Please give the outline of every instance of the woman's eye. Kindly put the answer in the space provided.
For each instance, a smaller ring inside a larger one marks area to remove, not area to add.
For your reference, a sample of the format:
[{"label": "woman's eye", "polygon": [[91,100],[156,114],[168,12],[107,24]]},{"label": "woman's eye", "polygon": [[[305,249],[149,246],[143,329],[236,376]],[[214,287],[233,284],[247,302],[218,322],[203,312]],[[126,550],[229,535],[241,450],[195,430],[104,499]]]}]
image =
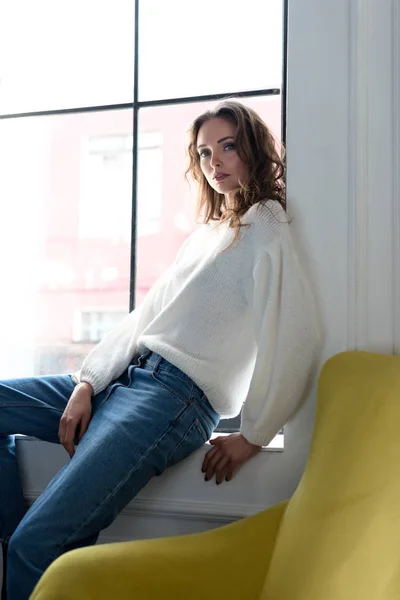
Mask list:
[{"label": "woman's eye", "polygon": [[[229,151],[235,149],[235,144],[233,143],[228,143],[223,146],[224,151]],[[199,152],[199,157],[204,159],[210,155],[210,151],[206,149]]]}]

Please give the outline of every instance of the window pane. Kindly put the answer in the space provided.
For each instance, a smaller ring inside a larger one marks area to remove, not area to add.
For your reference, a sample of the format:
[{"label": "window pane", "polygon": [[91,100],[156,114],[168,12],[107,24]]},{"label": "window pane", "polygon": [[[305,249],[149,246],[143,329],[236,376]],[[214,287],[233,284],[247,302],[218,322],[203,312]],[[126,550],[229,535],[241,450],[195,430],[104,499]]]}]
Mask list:
[{"label": "window pane", "polygon": [[280,87],[282,66],[282,0],[249,0],[245,3],[241,0],[205,0],[198,2],[179,0],[146,0],[140,3],[139,28],[139,82],[139,100],[146,100],[232,92],[236,90],[247,90]]},{"label": "window pane", "polygon": [[[138,209],[138,219],[136,301],[140,303],[153,283],[168,267],[173,261],[181,244],[196,227],[194,214],[196,190],[190,188],[184,177],[187,160],[186,154],[187,132],[192,120],[205,110],[215,105],[215,102],[209,102],[145,108],[139,111],[139,144],[143,149],[139,154]],[[264,119],[278,140],[280,139],[281,119],[281,100],[279,96],[247,98],[244,103],[254,108]],[[153,155],[147,156],[145,148],[147,143],[152,145]]]},{"label": "window pane", "polygon": [[122,110],[66,115],[0,120],[0,163],[2,167],[0,182],[0,219],[3,226],[0,238],[0,271],[3,283],[0,304],[0,328],[2,332],[0,347],[0,378],[38,374],[70,372],[79,367],[84,356],[129,310],[131,193],[132,179],[132,110]]},{"label": "window pane", "polygon": [[[138,215],[139,221],[144,210],[148,210],[153,201],[152,194],[154,189],[159,190],[159,178],[162,178],[162,188],[161,210],[158,230],[149,235],[138,234],[137,245],[136,303],[140,305],[152,284],[172,263],[180,246],[190,233],[197,227],[194,214],[196,192],[194,188],[190,189],[184,177],[187,161],[186,154],[187,132],[193,119],[217,103],[207,102],[140,109],[139,115],[139,140],[149,134],[157,135],[160,142],[159,150],[162,154],[162,173],[157,169],[148,172],[148,176],[138,190]],[[277,95],[242,99],[243,103],[255,109],[268,125],[279,142],[281,131],[281,98]],[[240,427],[240,418],[222,420],[218,431],[234,431]],[[273,441],[270,447],[281,447],[281,436]],[[158,190],[155,202],[158,208]]]},{"label": "window pane", "polygon": [[75,311],[74,328],[73,338],[75,342],[97,343],[101,341],[107,333],[113,329],[126,314],[126,312],[105,307],[100,310],[96,309],[88,309]]},{"label": "window pane", "polygon": [[1,2],[0,17],[0,110],[1,114],[133,102],[134,42],[134,0],[114,0],[110,2],[98,2],[94,0],[70,0],[66,2],[56,2],[52,0],[14,0]]}]

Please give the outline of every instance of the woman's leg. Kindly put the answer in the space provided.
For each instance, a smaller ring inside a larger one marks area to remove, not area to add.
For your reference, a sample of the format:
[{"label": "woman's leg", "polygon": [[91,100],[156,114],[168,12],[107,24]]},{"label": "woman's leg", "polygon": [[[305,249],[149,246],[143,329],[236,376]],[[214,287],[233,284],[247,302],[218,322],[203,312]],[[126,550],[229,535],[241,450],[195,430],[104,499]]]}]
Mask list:
[{"label": "woman's leg", "polygon": [[[67,375],[34,377],[0,381],[0,541],[2,545],[3,557],[3,569],[2,600],[6,597],[5,591],[7,575],[6,562],[5,558],[8,553],[8,542],[28,509],[23,496],[15,445],[15,433],[29,435],[48,442],[59,443],[58,435],[59,421],[75,386],[71,376]],[[105,400],[106,391],[93,399],[93,411],[97,410]]]},{"label": "woman's leg", "polygon": [[7,562],[8,542],[26,512],[27,508],[23,495],[15,447],[15,438],[14,434],[19,433],[33,436],[51,442],[58,442],[58,427],[60,418],[75,385],[69,375],[60,376],[38,377],[9,380],[0,382],[0,541],[2,546],[3,564],[2,600],[6,599]]},{"label": "woman's leg", "polygon": [[5,542],[1,544],[2,548],[2,583],[1,596],[1,600],[7,600],[6,597],[6,584],[7,560],[7,556],[8,546]]},{"label": "woman's leg", "polygon": [[17,379],[0,382],[0,539],[1,543],[7,543],[24,515],[27,509],[23,496],[15,448],[15,433],[30,435],[46,441],[58,443],[58,430],[59,422],[69,398],[75,385],[69,375]]},{"label": "woman's leg", "polygon": [[217,422],[212,423],[208,405],[199,389],[186,377],[154,353],[141,370],[131,366],[126,377],[110,387],[106,402],[94,415],[73,457],[61,470],[25,516],[10,541],[9,550],[8,584],[9,600],[26,600],[45,569],[60,555],[70,549],[84,545],[112,522],[125,505],[143,488],[152,477],[160,474],[168,467],[191,453],[208,439]]}]

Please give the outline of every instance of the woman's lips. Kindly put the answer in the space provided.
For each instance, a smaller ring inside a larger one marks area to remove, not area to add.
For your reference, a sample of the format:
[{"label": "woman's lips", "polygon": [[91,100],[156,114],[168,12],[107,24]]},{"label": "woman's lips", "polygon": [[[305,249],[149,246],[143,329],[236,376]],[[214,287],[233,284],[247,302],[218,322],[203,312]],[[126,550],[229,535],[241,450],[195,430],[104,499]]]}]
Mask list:
[{"label": "woman's lips", "polygon": [[227,174],[221,174],[214,176],[214,180],[217,182],[220,182],[225,179],[230,175]]}]

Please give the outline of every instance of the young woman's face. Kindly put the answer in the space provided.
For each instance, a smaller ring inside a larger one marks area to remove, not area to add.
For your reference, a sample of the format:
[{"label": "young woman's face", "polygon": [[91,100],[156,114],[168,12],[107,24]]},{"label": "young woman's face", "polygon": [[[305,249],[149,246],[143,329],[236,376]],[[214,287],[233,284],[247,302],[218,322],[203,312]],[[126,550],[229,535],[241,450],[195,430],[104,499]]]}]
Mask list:
[{"label": "young woman's face", "polygon": [[227,197],[238,188],[240,183],[245,183],[247,176],[247,169],[245,165],[239,157],[236,151],[235,138],[237,127],[233,124],[226,120],[221,118],[212,118],[202,125],[198,133],[197,140],[197,150],[199,155],[200,167],[210,186],[219,193],[223,194]]}]

